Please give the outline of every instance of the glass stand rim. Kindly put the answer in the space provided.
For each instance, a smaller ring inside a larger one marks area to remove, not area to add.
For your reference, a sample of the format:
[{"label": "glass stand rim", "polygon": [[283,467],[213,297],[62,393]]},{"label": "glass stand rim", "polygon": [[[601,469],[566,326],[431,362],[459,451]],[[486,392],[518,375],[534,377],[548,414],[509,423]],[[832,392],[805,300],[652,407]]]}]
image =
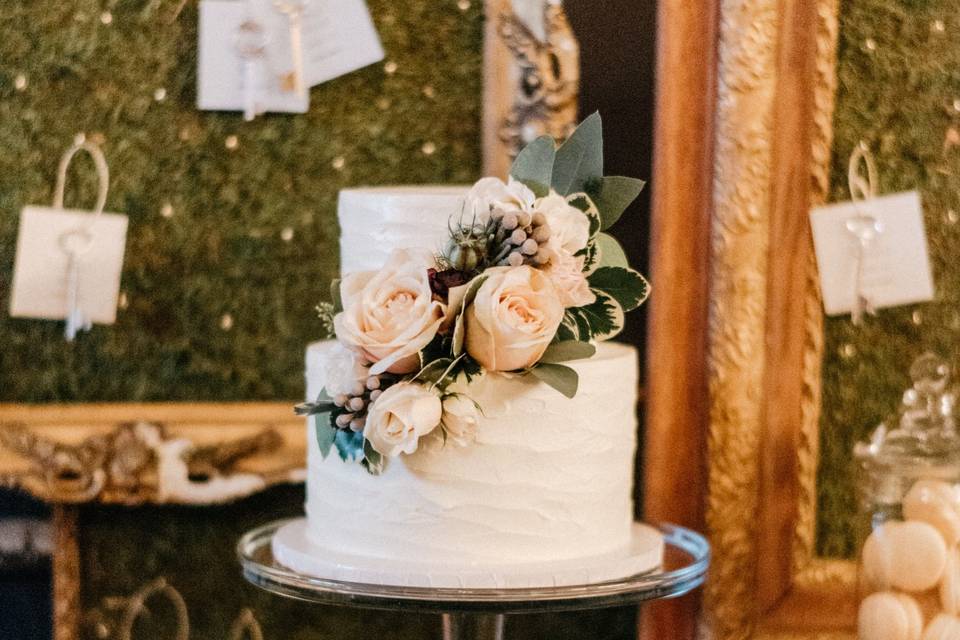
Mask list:
[{"label": "glass stand rim", "polygon": [[237,553],[245,579],[257,587],[278,595],[303,601],[358,608],[443,613],[484,613],[507,614],[583,610],[626,605],[681,596],[702,585],[710,562],[710,546],[702,535],[684,527],[668,524],[652,525],[663,533],[665,544],[664,568],[612,581],[571,586],[499,589],[495,588],[434,588],[368,584],[318,578],[298,573],[277,563],[272,554],[272,540],[276,531],[294,519],[286,519],[261,526],[243,535],[237,545]]}]

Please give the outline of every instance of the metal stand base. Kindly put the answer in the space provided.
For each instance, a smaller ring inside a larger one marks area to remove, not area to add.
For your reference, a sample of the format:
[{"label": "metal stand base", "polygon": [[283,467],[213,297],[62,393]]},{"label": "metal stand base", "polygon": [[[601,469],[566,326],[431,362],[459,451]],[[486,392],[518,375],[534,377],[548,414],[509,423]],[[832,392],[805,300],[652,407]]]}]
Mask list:
[{"label": "metal stand base", "polygon": [[443,640],[503,640],[504,634],[505,618],[504,614],[480,614],[444,613],[442,616]]}]

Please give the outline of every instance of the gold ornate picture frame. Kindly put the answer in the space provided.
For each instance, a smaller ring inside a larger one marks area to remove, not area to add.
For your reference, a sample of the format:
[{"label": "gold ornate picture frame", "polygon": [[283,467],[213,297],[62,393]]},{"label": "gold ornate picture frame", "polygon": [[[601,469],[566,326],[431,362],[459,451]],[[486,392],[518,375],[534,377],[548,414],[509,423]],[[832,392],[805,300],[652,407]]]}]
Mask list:
[{"label": "gold ornate picture frame", "polygon": [[[660,48],[651,277],[656,282],[669,278],[676,286],[651,298],[649,333],[647,440],[645,455],[646,516],[705,528],[713,544],[713,562],[702,602],[670,603],[646,611],[641,636],[691,638],[703,633],[718,638],[848,637],[855,628],[855,563],[816,557],[814,544],[823,326],[807,213],[827,195],[832,136],[838,9],[836,0],[750,0],[685,7],[668,3],[660,7]],[[702,42],[717,42],[716,49],[703,55]],[[689,150],[698,143],[704,156],[691,157]]]}]

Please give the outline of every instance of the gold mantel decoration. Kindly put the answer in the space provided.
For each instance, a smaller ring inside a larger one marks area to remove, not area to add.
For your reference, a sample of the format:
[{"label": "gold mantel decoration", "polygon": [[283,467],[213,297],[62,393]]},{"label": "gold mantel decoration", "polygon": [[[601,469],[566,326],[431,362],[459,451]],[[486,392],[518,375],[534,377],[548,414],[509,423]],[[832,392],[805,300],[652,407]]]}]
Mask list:
[{"label": "gold mantel decoration", "polygon": [[130,505],[149,503],[214,504],[249,496],[275,484],[302,480],[304,475],[305,449],[303,421],[292,414],[291,405],[138,405],[103,405],[23,407],[0,405],[0,480],[4,485],[19,488],[44,501],[54,503],[76,503],[93,502]]},{"label": "gold mantel decoration", "polygon": [[487,30],[485,38],[484,121],[484,174],[506,176],[513,159],[525,144],[542,135],[563,139],[571,133],[577,122],[580,81],[579,46],[561,2],[554,0],[526,0],[543,14],[543,34],[538,33],[513,9],[513,0],[486,0]]}]

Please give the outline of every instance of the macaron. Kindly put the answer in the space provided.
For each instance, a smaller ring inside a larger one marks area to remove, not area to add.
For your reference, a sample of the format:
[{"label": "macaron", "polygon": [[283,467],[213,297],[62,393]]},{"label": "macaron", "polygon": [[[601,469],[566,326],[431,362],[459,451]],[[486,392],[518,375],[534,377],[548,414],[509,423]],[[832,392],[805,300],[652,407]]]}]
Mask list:
[{"label": "macaron", "polygon": [[858,640],[920,640],[923,629],[923,618],[918,604],[908,595],[885,591],[868,595],[861,603],[858,616]]},{"label": "macaron", "polygon": [[949,614],[939,614],[929,623],[922,636],[922,640],[956,640],[960,639],[960,618]]},{"label": "macaron", "polygon": [[935,527],[943,536],[948,547],[956,545],[960,540],[960,494],[954,486],[945,482],[937,480],[920,480],[914,484],[903,499],[902,507],[905,519],[925,522]]},{"label": "macaron", "polygon": [[941,580],[939,590],[940,600],[943,610],[950,614],[956,615],[960,609],[960,550],[953,549],[949,552],[943,576]]},{"label": "macaron", "polygon": [[891,521],[883,524],[873,531],[865,543],[862,554],[862,564],[864,576],[872,588],[885,589],[892,587],[911,592],[925,591],[938,585],[943,574],[947,559],[947,548],[944,539],[932,525],[917,521]]}]

